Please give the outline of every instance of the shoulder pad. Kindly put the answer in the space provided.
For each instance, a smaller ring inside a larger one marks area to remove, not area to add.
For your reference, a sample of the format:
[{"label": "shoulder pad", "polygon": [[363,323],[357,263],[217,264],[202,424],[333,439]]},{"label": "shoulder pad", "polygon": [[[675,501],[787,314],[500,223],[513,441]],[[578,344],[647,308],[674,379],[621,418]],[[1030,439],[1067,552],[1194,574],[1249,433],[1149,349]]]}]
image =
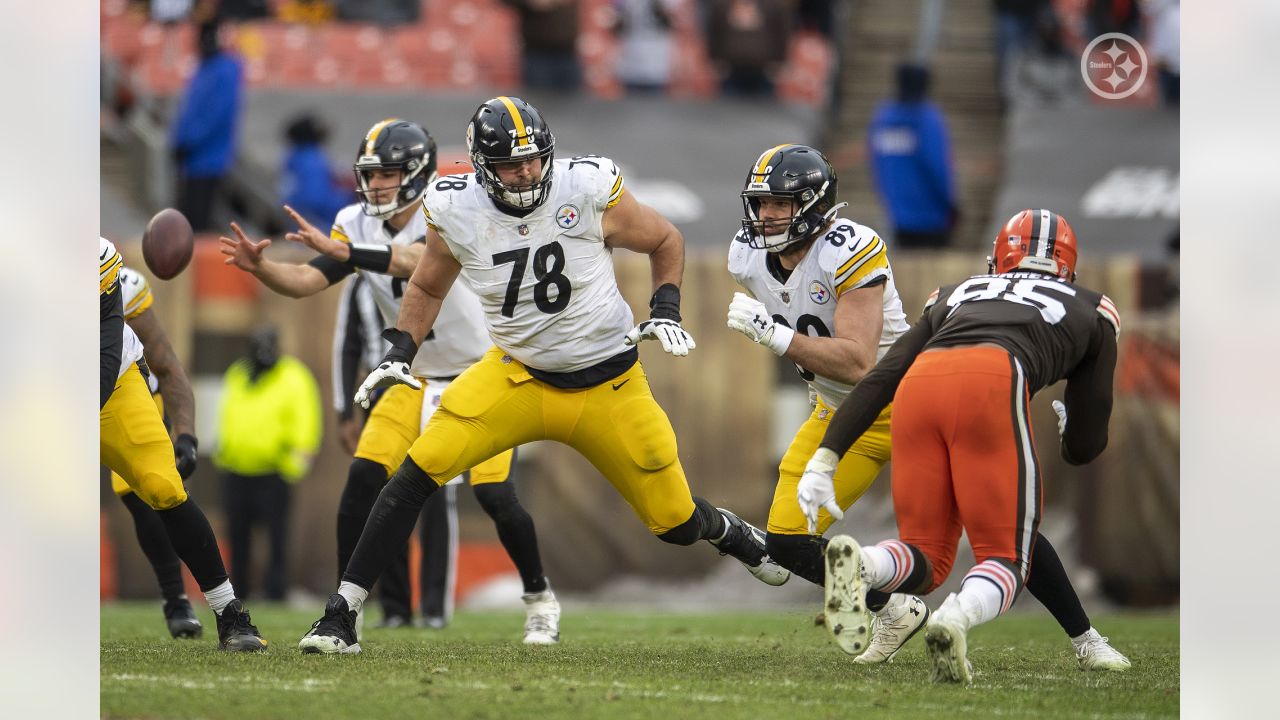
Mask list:
[{"label": "shoulder pad", "polygon": [[117,283],[120,270],[123,266],[123,260],[112,243],[107,239],[100,237],[100,294],[110,294],[113,290]]},{"label": "shoulder pad", "polygon": [[1120,336],[1121,325],[1119,313],[1113,301],[1107,295],[1102,294],[1096,309],[1100,316],[1110,324],[1114,330],[1117,338]]},{"label": "shoulder pad", "polygon": [[940,296],[940,292],[941,288],[936,288],[927,298],[924,305],[924,310],[927,311],[937,302]]},{"label": "shoulder pad", "polygon": [[728,255],[728,270],[735,279],[739,279],[745,275],[750,261],[755,251],[744,239],[744,230],[739,230],[730,244]]},{"label": "shoulder pad", "polygon": [[335,240],[348,243],[352,242],[352,236],[357,234],[357,226],[363,216],[363,208],[357,202],[341,209],[336,216],[330,232],[330,237]]},{"label": "shoulder pad", "polygon": [[821,270],[831,276],[836,295],[841,295],[849,290],[858,288],[888,273],[887,246],[872,229],[840,218],[820,240],[821,244],[819,262]]},{"label": "shoulder pad", "polygon": [[567,159],[565,171],[572,179],[574,189],[582,192],[588,196],[603,210],[615,205],[622,198],[625,183],[620,169],[614,161],[606,157],[595,155],[584,155]]}]

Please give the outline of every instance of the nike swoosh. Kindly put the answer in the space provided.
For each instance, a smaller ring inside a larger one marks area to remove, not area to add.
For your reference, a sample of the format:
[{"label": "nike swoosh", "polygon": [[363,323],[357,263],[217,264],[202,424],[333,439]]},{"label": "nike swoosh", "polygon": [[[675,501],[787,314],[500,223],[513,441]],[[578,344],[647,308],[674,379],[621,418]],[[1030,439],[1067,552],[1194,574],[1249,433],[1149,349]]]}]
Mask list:
[{"label": "nike swoosh", "polygon": [[630,378],[619,383],[610,385],[614,391],[620,390],[619,389],[628,382],[629,382]]}]

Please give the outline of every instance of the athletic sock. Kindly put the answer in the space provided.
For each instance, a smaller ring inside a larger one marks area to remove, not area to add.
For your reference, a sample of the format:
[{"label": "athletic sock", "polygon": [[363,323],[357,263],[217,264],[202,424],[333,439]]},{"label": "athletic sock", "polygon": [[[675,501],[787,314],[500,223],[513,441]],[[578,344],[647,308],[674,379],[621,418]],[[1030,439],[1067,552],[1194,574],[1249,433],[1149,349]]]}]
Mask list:
[{"label": "athletic sock", "polygon": [[971,627],[987,622],[1005,612],[1011,607],[1018,590],[1018,579],[1007,564],[994,560],[987,560],[978,564],[967,573],[962,582],[960,591],[957,595],[957,601],[969,621]]},{"label": "athletic sock", "polygon": [[235,593],[230,580],[224,580],[222,583],[211,589],[204,591],[204,595],[209,606],[214,611],[216,615],[220,615],[225,608],[231,601],[235,599]]},{"label": "athletic sock", "polygon": [[358,613],[361,609],[365,600],[369,593],[368,589],[362,587],[352,582],[344,581],[340,583],[337,593],[343,597],[347,602],[349,609]]}]

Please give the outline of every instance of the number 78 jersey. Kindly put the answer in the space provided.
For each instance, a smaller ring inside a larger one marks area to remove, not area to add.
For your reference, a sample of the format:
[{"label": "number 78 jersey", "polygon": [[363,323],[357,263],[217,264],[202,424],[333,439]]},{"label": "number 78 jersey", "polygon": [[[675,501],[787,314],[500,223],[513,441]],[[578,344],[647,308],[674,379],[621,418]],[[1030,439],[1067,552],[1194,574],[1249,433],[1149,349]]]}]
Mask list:
[{"label": "number 78 jersey", "polygon": [[[838,217],[824,235],[819,236],[784,283],[769,270],[767,250],[750,248],[741,230],[730,246],[728,269],[734,279],[767,308],[774,321],[807,335],[829,337],[835,333],[835,309],[838,298],[846,292],[883,283],[883,325],[876,357],[878,361],[900,335],[909,329],[888,261],[886,245],[872,229]],[[853,389],[850,385],[817,375],[797,365],[801,375],[829,407],[836,408]]]},{"label": "number 78 jersey", "polygon": [[596,155],[554,161],[552,186],[544,203],[522,218],[499,211],[472,174],[447,176],[431,184],[423,199],[423,213],[428,224],[437,230],[462,268],[461,278],[480,298],[490,336],[500,349],[529,367],[550,372],[571,372],[590,367],[628,350],[623,339],[634,323],[631,311],[618,290],[610,249],[605,245],[602,223],[604,211],[618,202],[623,192],[623,178],[613,161]]}]

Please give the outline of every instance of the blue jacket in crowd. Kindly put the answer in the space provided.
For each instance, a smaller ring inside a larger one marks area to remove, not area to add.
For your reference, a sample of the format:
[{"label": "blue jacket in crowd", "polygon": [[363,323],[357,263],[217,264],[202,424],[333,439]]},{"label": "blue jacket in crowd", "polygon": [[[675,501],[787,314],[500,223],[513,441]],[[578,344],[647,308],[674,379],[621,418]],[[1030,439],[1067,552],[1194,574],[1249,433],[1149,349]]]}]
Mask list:
[{"label": "blue jacket in crowd", "polygon": [[315,226],[325,231],[331,226],[339,210],[357,200],[351,189],[342,187],[334,182],[328,159],[322,147],[316,144],[309,143],[293,146],[287,153],[283,168],[280,193],[284,203],[289,205]]},{"label": "blue jacket in crowd", "polygon": [[951,149],[943,115],[933,103],[889,101],[880,105],[873,118],[868,134],[872,164],[878,191],[889,212],[896,231],[929,232],[944,231],[948,229],[956,202],[951,161]]},{"label": "blue jacket in crowd", "polygon": [[181,173],[191,177],[211,177],[224,175],[233,164],[237,121],[241,102],[242,69],[240,61],[229,53],[218,52],[199,64],[183,96],[171,134],[171,143],[181,160]]}]

